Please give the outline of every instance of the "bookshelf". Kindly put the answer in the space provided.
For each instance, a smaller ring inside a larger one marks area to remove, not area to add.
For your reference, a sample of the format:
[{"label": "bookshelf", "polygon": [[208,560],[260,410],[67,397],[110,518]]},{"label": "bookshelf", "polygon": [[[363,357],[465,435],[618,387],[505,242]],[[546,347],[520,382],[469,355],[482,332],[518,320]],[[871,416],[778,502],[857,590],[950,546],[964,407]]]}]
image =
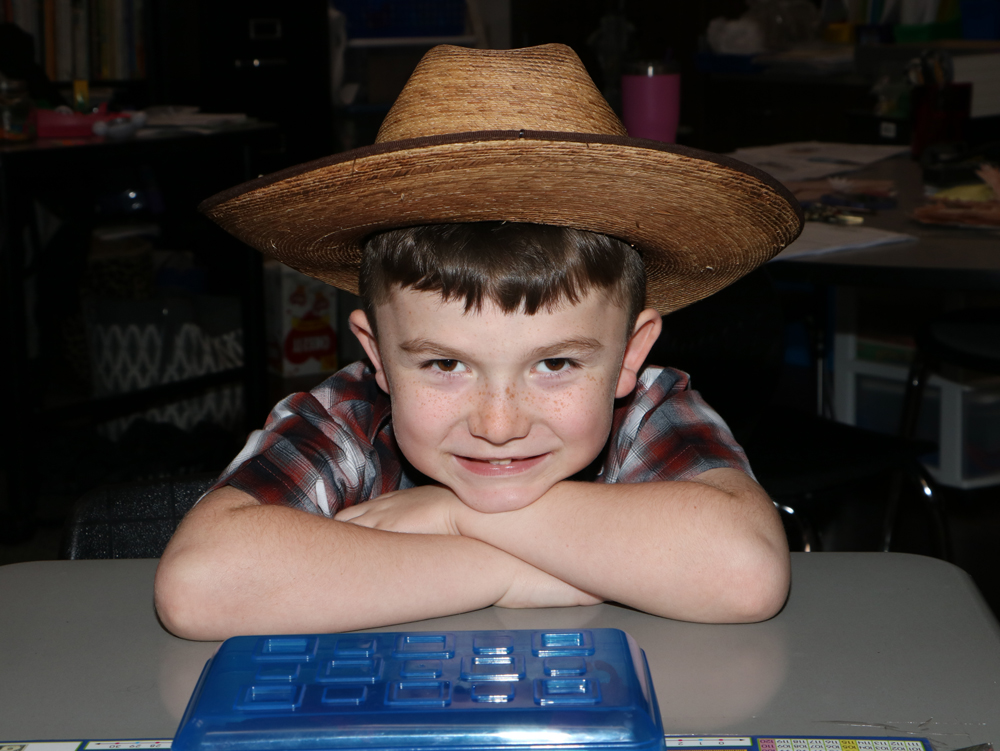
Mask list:
[{"label": "bookshelf", "polygon": [[66,82],[78,79],[101,82],[142,80],[147,76],[148,58],[149,0],[0,0],[1,20],[14,23],[33,36],[35,43],[35,61],[42,67],[49,79],[55,82]]}]

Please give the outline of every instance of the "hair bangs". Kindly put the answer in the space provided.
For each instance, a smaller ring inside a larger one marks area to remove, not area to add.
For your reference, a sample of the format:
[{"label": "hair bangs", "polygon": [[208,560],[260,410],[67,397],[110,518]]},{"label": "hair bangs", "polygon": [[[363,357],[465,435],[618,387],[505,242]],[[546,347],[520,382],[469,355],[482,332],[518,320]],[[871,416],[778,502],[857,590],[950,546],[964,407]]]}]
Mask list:
[{"label": "hair bangs", "polygon": [[631,326],[645,302],[645,275],[642,261],[635,249],[621,241],[601,234],[554,226],[499,222],[418,226],[388,231],[370,237],[365,246],[359,286],[369,320],[394,287],[439,293],[445,301],[461,301],[467,311],[479,310],[490,302],[506,313],[522,312],[529,315],[566,303],[575,304],[595,288],[607,292],[612,302],[626,310]]}]

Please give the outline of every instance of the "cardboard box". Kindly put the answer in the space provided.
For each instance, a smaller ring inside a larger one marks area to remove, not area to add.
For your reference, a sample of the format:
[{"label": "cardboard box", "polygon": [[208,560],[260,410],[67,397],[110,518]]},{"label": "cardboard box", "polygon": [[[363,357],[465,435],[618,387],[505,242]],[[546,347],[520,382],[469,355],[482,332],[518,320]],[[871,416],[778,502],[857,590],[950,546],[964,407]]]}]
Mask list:
[{"label": "cardboard box", "polygon": [[332,372],[337,369],[338,336],[336,331],[337,309],[336,289],[322,282],[275,261],[269,259],[264,265],[268,368],[273,373],[285,377]]}]

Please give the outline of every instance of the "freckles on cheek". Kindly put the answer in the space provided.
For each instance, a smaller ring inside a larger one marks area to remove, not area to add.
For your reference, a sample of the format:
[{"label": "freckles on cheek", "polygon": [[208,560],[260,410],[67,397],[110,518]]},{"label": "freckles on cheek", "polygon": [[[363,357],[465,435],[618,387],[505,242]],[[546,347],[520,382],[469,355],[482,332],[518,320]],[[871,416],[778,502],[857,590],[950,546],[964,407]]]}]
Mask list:
[{"label": "freckles on cheek", "polygon": [[603,380],[588,375],[587,382],[581,388],[573,389],[548,401],[547,408],[550,417],[559,422],[567,429],[581,436],[592,440],[603,441],[608,436],[600,434],[610,430],[613,407],[613,393],[609,393]]},{"label": "freckles on cheek", "polygon": [[458,408],[455,397],[430,389],[403,389],[396,392],[393,402],[393,420],[405,420],[408,424],[410,431],[420,431],[449,420],[457,413]]}]

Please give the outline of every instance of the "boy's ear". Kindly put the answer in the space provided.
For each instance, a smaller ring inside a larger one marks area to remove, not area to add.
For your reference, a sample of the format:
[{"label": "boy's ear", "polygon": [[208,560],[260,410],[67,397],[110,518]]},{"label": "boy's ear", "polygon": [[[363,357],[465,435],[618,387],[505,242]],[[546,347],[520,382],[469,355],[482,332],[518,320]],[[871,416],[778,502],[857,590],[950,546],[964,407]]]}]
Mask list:
[{"label": "boy's ear", "polygon": [[376,373],[376,381],[380,388],[388,394],[389,388],[377,339],[365,311],[356,308],[350,315],[348,320],[352,333],[356,336],[375,369]]},{"label": "boy's ear", "polygon": [[622,398],[632,392],[636,385],[639,371],[653,345],[658,338],[662,330],[662,317],[655,309],[645,309],[638,316],[631,335],[626,345],[622,366],[620,370],[615,397]]}]

